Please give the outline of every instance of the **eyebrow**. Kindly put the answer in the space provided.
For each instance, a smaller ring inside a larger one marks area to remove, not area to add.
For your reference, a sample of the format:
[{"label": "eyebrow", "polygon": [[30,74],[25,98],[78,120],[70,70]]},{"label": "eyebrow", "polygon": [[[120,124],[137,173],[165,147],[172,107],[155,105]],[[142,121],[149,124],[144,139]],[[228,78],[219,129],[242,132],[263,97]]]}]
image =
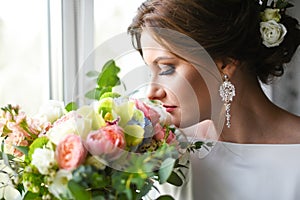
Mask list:
[{"label": "eyebrow", "polygon": [[161,57],[157,57],[153,62],[155,64],[156,64],[161,60],[170,60],[175,59],[175,57],[163,56],[159,56]]}]

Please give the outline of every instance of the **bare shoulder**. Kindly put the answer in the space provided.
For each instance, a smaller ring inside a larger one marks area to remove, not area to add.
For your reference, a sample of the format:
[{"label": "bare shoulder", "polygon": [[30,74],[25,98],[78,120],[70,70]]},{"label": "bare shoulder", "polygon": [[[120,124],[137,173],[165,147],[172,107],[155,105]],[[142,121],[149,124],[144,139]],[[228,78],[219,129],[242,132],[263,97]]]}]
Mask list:
[{"label": "bare shoulder", "polygon": [[300,116],[298,116],[288,113],[285,117],[284,121],[283,119],[282,121],[282,125],[280,129],[281,131],[280,137],[282,141],[282,143],[299,144],[300,144]]}]

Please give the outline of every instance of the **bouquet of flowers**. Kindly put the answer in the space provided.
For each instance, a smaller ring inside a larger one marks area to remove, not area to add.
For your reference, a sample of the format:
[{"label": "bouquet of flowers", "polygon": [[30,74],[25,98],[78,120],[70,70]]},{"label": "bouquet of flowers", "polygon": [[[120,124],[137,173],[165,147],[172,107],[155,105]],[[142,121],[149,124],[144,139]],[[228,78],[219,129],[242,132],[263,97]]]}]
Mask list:
[{"label": "bouquet of flowers", "polygon": [[1,166],[0,173],[2,178],[0,187],[14,189],[17,197],[26,199],[142,199],[154,186],[154,180],[161,184],[167,182],[180,186],[184,177],[181,168],[187,167],[183,163],[186,152],[201,147],[201,143],[191,144],[187,143],[180,131],[173,126],[166,123],[166,118],[163,110],[159,103],[151,101],[144,101],[121,96],[113,92],[112,88],[121,82],[116,74],[120,71],[113,61],[109,61],[97,76],[97,87],[86,95],[98,99],[89,105],[85,105],[78,108],[75,103],[71,103],[66,106],[61,102],[51,101],[46,105],[42,106],[37,116],[33,117],[28,116],[17,106],[9,105],[1,109],[0,118],[0,131],[1,141],[0,156]]}]

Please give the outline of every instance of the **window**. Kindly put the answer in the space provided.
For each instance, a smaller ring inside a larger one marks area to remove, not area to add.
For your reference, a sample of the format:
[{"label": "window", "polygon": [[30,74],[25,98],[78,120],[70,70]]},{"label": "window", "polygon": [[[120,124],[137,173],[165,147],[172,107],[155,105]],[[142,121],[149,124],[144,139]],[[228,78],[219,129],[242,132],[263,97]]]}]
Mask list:
[{"label": "window", "polygon": [[44,100],[49,98],[48,58],[48,52],[47,17],[47,0],[28,0],[24,1],[20,0],[0,0],[0,85],[0,103],[1,107],[9,103],[21,105],[24,110],[29,113],[35,113],[38,109],[37,105],[40,105]]}]

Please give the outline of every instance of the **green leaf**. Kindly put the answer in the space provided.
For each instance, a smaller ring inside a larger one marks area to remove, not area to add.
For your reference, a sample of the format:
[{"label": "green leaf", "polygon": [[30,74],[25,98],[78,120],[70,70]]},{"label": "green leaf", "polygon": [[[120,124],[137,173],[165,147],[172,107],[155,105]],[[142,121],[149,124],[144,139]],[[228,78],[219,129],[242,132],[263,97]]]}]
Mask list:
[{"label": "green leaf", "polygon": [[97,77],[99,74],[99,72],[95,70],[93,70],[88,72],[85,74],[89,77],[94,78],[92,77]]},{"label": "green leaf", "polygon": [[2,158],[5,165],[11,168],[9,161],[8,155],[3,152],[2,153]]},{"label": "green leaf", "polygon": [[268,0],[262,0],[263,2],[262,6],[262,10],[264,10],[267,6]]},{"label": "green leaf", "polygon": [[41,198],[38,193],[34,193],[29,191],[27,193],[26,191],[25,197],[24,195],[23,200],[40,200]]},{"label": "green leaf", "polygon": [[118,76],[116,75],[120,72],[120,68],[116,66],[115,61],[113,60],[109,60],[104,66],[101,73],[99,75],[97,80],[98,86],[100,89],[104,87],[114,87],[118,85],[120,85],[120,80]]},{"label": "green leaf", "polygon": [[151,189],[154,183],[152,180],[152,182],[148,180],[146,180],[144,185],[140,191],[140,193],[138,193],[137,198],[138,199],[142,199],[142,197],[146,195]]},{"label": "green leaf", "polygon": [[15,156],[10,154],[6,154],[6,153],[0,151],[0,160],[3,160],[3,156],[5,153],[5,156],[9,159],[7,160],[11,160],[15,158]]},{"label": "green leaf", "polygon": [[194,143],[195,147],[195,149],[200,149],[204,143],[203,141],[198,141]]},{"label": "green leaf", "polygon": [[66,111],[69,112],[73,110],[77,110],[78,108],[77,104],[75,102],[72,102],[68,103],[65,107]]},{"label": "green leaf", "polygon": [[94,99],[98,100],[100,98],[101,94],[101,90],[99,88],[95,88],[89,91],[85,94],[85,97],[90,99]]},{"label": "green leaf", "polygon": [[174,172],[173,171],[169,177],[168,181],[167,182],[173,185],[178,186],[178,187],[182,185],[183,183],[182,179],[178,176],[179,175]]},{"label": "green leaf", "polygon": [[294,6],[294,5],[290,3],[288,3],[285,8],[295,7]]},{"label": "green leaf", "polygon": [[32,153],[33,154],[35,149],[37,148],[41,148],[48,143],[49,139],[45,137],[40,137],[35,140],[33,142],[30,146],[29,148],[28,155],[29,160],[31,161],[32,157]]},{"label": "green leaf", "polygon": [[101,95],[100,100],[108,97],[115,98],[117,98],[121,96],[119,93],[111,92],[105,92],[105,93]]},{"label": "green leaf", "polygon": [[4,152],[4,138],[1,143],[1,152]]},{"label": "green leaf", "polygon": [[107,92],[111,92],[112,91],[112,87],[103,87],[102,89],[98,88],[96,88],[87,92],[85,95],[86,98],[99,100],[102,95]]},{"label": "green leaf", "polygon": [[205,145],[209,147],[213,147],[214,145],[214,143],[212,142],[207,142]]},{"label": "green leaf", "polygon": [[27,156],[29,151],[29,147],[27,146],[14,146],[15,148],[21,152],[26,156]]},{"label": "green leaf", "polygon": [[159,197],[155,200],[174,200],[174,198],[172,196],[168,195],[163,195]]},{"label": "green leaf", "polygon": [[176,159],[172,158],[167,158],[167,159],[163,161],[162,165],[160,166],[159,173],[159,183],[161,184],[166,182],[170,176],[173,170]]},{"label": "green leaf", "polygon": [[71,179],[68,183],[68,187],[73,196],[75,200],[84,200],[82,199],[86,200],[91,199],[91,194],[87,191],[81,186],[79,184],[72,180]]},{"label": "green leaf", "polygon": [[276,8],[281,9],[287,8],[286,7],[288,4],[288,2],[284,0],[278,0],[276,3]]}]

